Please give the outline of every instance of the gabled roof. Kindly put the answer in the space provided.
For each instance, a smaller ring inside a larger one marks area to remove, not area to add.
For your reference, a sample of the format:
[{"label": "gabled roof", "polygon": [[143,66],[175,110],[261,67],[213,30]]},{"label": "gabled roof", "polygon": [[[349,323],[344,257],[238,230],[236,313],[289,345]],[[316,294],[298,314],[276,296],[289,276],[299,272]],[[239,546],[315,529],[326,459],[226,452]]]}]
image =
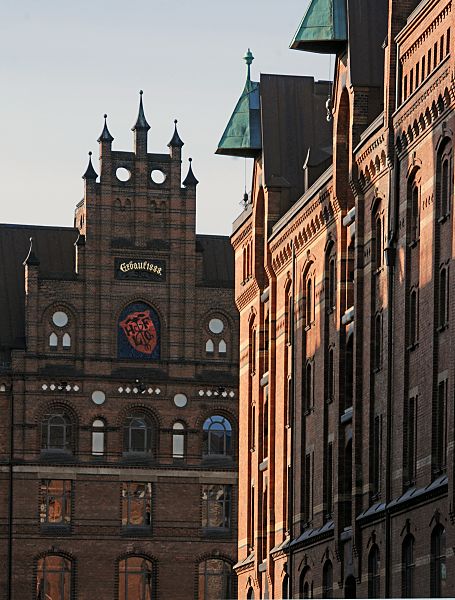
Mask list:
[{"label": "gabled roof", "polygon": [[348,39],[347,22],[346,0],[311,0],[310,4],[290,46],[293,49],[322,53],[336,53],[340,48]]}]

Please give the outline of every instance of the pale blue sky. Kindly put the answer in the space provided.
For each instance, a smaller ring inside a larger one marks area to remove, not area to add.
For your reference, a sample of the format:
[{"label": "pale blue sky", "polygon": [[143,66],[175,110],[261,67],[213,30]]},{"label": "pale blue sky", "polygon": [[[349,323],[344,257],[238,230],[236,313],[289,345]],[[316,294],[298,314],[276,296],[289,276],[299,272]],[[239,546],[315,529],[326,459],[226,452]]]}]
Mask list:
[{"label": "pale blue sky", "polygon": [[180,135],[185,143],[183,154],[185,172],[188,157],[192,155],[194,171],[199,181],[197,231],[203,233],[231,233],[231,223],[240,211],[239,203],[243,194],[244,160],[213,155],[219,139],[244,85],[245,67],[242,57],[250,46],[255,57],[252,69],[253,79],[257,79],[260,72],[311,75],[321,79],[329,78],[329,57],[288,50],[288,46],[308,4],[308,0],[249,0],[130,0],[124,3],[117,0],[3,0],[0,4],[0,171],[1,177],[0,222],[72,225],[73,208],[83,195],[82,175],[86,167],[88,149],[94,152],[94,166],[98,172],[98,137],[102,128],[104,111],[108,113],[110,130],[115,139],[113,149],[132,149],[132,126],[136,118],[139,89],[143,89],[146,115],[151,127],[149,134],[149,152],[165,152],[173,130],[173,119],[178,118]]}]

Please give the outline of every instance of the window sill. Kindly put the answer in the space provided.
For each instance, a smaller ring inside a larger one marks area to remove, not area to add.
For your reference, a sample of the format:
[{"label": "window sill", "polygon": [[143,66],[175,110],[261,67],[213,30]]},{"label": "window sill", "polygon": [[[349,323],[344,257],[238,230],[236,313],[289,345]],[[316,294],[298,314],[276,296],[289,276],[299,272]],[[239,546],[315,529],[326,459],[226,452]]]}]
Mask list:
[{"label": "window sill", "polygon": [[419,238],[417,238],[413,240],[409,243],[409,248],[413,249],[414,248],[418,245],[419,241]]},{"label": "window sill", "polygon": [[269,382],[269,371],[265,372],[260,380],[260,385],[261,387],[265,387]]},{"label": "window sill", "polygon": [[384,267],[382,265],[373,270],[373,276],[377,277],[378,276],[384,271]]},{"label": "window sill", "polygon": [[266,457],[259,465],[259,471],[261,471],[262,472],[267,470],[268,468],[268,457]]},{"label": "window sill", "polygon": [[447,329],[448,329],[448,323],[444,323],[444,324],[437,327],[437,332],[441,333],[442,332]]},{"label": "window sill", "polygon": [[350,422],[352,421],[353,413],[353,407],[351,406],[347,408],[346,408],[344,412],[341,416],[340,421],[341,424],[345,424]]},{"label": "window sill", "polygon": [[414,342],[414,343],[410,345],[407,347],[407,351],[412,352],[410,351],[414,351],[417,348],[419,344],[418,342]]}]

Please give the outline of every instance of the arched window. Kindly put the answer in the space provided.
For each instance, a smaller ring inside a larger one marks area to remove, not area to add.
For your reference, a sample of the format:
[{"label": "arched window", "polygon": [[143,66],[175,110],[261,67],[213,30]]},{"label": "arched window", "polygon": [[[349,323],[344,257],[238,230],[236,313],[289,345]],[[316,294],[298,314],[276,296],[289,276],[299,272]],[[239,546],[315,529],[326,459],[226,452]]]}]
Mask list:
[{"label": "arched window", "polygon": [[375,543],[371,549],[369,554],[368,561],[368,598],[380,598],[380,561],[379,548]]},{"label": "arched window", "polygon": [[52,332],[49,337],[49,346],[52,348],[56,348],[58,345],[58,338],[55,332]]},{"label": "arched window", "polygon": [[309,360],[306,365],[305,370],[305,378],[304,401],[304,408],[305,412],[310,411],[313,405],[313,363]]},{"label": "arched window", "polygon": [[212,339],[208,339],[206,342],[206,347],[205,345],[206,353],[209,354],[213,354],[214,352],[214,344]]},{"label": "arched window", "polygon": [[230,564],[224,560],[212,558],[204,561],[199,564],[198,575],[199,575],[198,600],[229,600],[235,596],[232,568]]},{"label": "arched window", "polygon": [[251,586],[248,590],[247,595],[247,600],[254,600],[254,591],[252,587]]},{"label": "arched window", "polygon": [[124,425],[124,452],[129,453],[147,454],[152,452],[152,425],[148,416],[139,413],[127,417],[127,419]]},{"label": "arched window", "polygon": [[333,568],[331,560],[327,560],[324,565],[323,570],[323,585],[322,598],[333,598]]},{"label": "arched window", "polygon": [[306,284],[306,327],[310,326],[313,320],[314,311],[313,310],[313,283],[311,277],[308,277]]},{"label": "arched window", "polygon": [[345,369],[345,408],[350,408],[353,404],[353,380],[354,376],[353,337],[354,337],[352,333],[348,338],[346,344]]},{"label": "arched window", "polygon": [[452,149],[451,144],[447,139],[442,148],[438,153],[438,165],[437,170],[439,194],[439,217],[442,219],[448,215],[451,211],[452,193],[453,193],[452,186],[453,168]]},{"label": "arched window", "polygon": [[223,339],[219,341],[218,350],[219,354],[226,354],[227,350],[227,346],[225,340]]},{"label": "arched window", "polygon": [[62,340],[62,344],[63,348],[70,348],[71,346],[71,338],[70,334],[66,332],[67,333],[64,333]]},{"label": "arched window", "polygon": [[231,454],[231,448],[232,428],[230,422],[224,417],[217,414],[206,419],[203,426],[203,454],[210,456],[225,456]]},{"label": "arched window", "polygon": [[53,600],[71,600],[72,596],[72,566],[71,561],[64,557],[59,555],[48,555],[38,560],[37,567],[36,592],[36,600],[52,599]]},{"label": "arched window", "polygon": [[382,226],[382,222],[381,215],[377,215],[375,219],[375,228],[374,251],[374,265],[375,269],[379,269],[381,267],[382,263],[383,239]]},{"label": "arched window", "polygon": [[185,442],[184,425],[180,422],[176,422],[173,426],[173,435],[172,439],[173,447],[173,458],[179,459],[184,458]]},{"label": "arched window", "polygon": [[329,285],[328,296],[328,309],[333,310],[336,304],[336,268],[335,257],[331,257],[329,261],[328,268],[328,281]]},{"label": "arched window", "polygon": [[299,578],[299,598],[311,598],[311,591],[312,587],[310,584],[311,571],[310,567],[306,566],[302,571]]},{"label": "arched window", "polygon": [[65,412],[58,412],[60,413],[46,414],[42,422],[41,431],[41,448],[44,450],[53,450],[71,452],[72,448],[72,423],[70,417]]},{"label": "arched window", "polygon": [[119,600],[152,600],[153,596],[153,565],[151,561],[139,556],[131,556],[119,562]]},{"label": "arched window", "polygon": [[105,447],[105,432],[104,430],[105,426],[104,422],[100,419],[95,419],[92,424],[92,456],[100,456],[104,455]]},{"label": "arched window", "polygon": [[446,565],[446,535],[444,527],[439,523],[433,530],[431,536],[431,561],[430,584],[430,596],[436,598],[445,597],[445,583],[447,578]]},{"label": "arched window", "polygon": [[415,596],[414,591],[415,558],[414,557],[414,538],[412,535],[408,534],[405,538],[402,545],[402,596],[405,598],[411,598]]},{"label": "arched window", "polygon": [[417,241],[419,237],[419,188],[415,179],[415,177],[410,186],[410,241],[413,242]]}]

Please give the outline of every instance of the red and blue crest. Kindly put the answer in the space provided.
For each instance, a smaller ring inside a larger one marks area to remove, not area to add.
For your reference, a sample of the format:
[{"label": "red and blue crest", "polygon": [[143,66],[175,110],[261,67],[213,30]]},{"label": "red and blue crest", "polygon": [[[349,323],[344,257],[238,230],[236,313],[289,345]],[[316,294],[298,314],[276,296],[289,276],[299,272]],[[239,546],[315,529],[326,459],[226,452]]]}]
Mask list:
[{"label": "red and blue crest", "polygon": [[118,325],[118,358],[124,358],[144,360],[157,359],[160,357],[160,322],[157,314],[152,307],[142,302],[137,302],[130,305],[123,310],[119,318]]}]

